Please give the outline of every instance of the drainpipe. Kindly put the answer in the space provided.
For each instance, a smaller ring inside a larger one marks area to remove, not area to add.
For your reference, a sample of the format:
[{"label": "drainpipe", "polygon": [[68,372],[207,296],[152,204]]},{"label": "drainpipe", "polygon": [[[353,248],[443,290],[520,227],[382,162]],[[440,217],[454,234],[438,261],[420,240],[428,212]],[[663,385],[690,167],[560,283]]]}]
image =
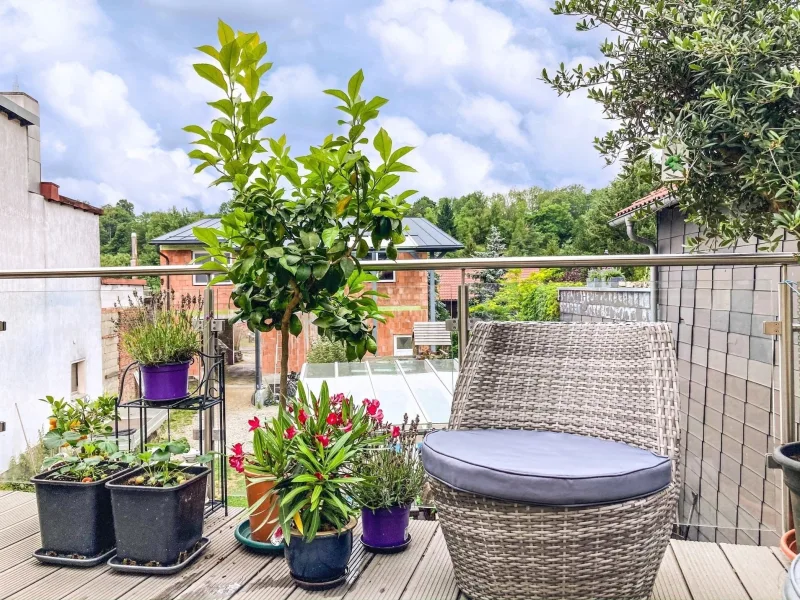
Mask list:
[{"label": "drainpipe", "polygon": [[[653,321],[658,321],[658,267],[652,266],[650,269],[650,302]],[[649,250],[650,254],[657,254],[657,246],[653,241],[643,237],[638,236],[635,232],[634,224],[631,216],[626,216],[625,220],[626,230],[629,239],[634,242],[646,246]]]},{"label": "drainpipe", "polygon": [[138,247],[137,236],[136,232],[131,232],[131,259],[130,263],[132,267],[138,266]]}]

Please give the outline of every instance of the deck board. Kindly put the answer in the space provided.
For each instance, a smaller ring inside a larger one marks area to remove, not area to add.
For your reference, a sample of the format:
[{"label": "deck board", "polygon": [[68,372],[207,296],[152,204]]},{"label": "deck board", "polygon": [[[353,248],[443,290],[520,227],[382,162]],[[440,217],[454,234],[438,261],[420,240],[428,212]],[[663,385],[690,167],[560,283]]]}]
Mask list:
[{"label": "deck board", "polygon": [[452,565],[447,550],[445,540],[440,528],[438,528],[402,595],[400,600],[456,600],[460,594],[455,582]]},{"label": "deck board", "polygon": [[659,571],[657,575],[653,591],[650,600],[693,600],[684,576],[680,568],[676,557],[674,551],[671,546],[668,546]]},{"label": "deck board", "polygon": [[753,546],[726,544],[720,544],[721,549],[732,566],[752,600],[773,600],[780,597],[786,574],[786,570],[778,559],[769,548]]},{"label": "deck board", "polygon": [[[229,517],[217,512],[206,521],[205,531],[211,542],[203,556],[179,574],[167,577],[154,577],[118,573],[103,565],[90,569],[71,569],[39,564],[30,555],[40,544],[34,497],[25,492],[9,492],[0,498],[0,600],[229,600],[313,600],[319,598],[342,600],[465,600],[465,596],[458,591],[444,537],[437,522],[411,521],[410,530],[413,540],[408,550],[400,555],[375,555],[365,552],[360,542],[360,524],[354,531],[354,549],[346,585],[326,592],[307,592],[294,586],[283,557],[254,554],[241,547],[233,536],[233,529],[242,518],[238,509],[231,509]],[[778,548],[726,545],[696,542],[672,541],[668,547],[650,600],[768,600],[779,597],[788,562]]]},{"label": "deck board", "polygon": [[412,521],[409,525],[409,530],[412,540],[411,544],[405,552],[397,555],[375,555],[358,580],[350,587],[343,600],[374,600],[378,597],[382,600],[400,600],[415,570],[438,527],[437,521]]},{"label": "deck board", "polygon": [[716,544],[673,540],[671,546],[675,553],[676,558],[685,578],[694,600],[750,600],[749,596],[721,549]]}]

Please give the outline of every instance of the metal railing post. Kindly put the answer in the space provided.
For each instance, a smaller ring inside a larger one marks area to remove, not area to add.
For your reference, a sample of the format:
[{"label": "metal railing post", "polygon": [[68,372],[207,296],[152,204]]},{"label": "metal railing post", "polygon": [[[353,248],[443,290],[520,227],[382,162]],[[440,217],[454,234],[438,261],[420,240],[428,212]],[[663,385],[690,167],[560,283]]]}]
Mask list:
[{"label": "metal railing post", "polygon": [[[212,330],[212,326],[214,318],[214,289],[209,286],[204,289],[202,336],[203,366],[203,373],[207,377],[205,394],[209,396],[216,396],[217,389],[216,371],[213,367],[217,350],[215,342],[215,335]],[[202,425],[201,433],[203,452],[207,453],[213,451],[213,430],[212,409],[208,409],[201,412]],[[208,498],[214,498],[214,476],[207,478],[207,490]]]},{"label": "metal railing post", "polygon": [[[793,296],[792,289],[788,282],[788,265],[781,265],[780,272],[779,307],[780,323],[780,400],[781,422],[781,444],[796,442],[795,402],[794,395],[794,357],[793,322]],[[782,492],[781,497],[781,514],[784,533],[793,528],[790,497],[788,488],[781,477]]]},{"label": "metal railing post", "polygon": [[469,284],[463,283],[458,287],[458,357],[461,364],[466,357],[467,347],[469,339]]}]

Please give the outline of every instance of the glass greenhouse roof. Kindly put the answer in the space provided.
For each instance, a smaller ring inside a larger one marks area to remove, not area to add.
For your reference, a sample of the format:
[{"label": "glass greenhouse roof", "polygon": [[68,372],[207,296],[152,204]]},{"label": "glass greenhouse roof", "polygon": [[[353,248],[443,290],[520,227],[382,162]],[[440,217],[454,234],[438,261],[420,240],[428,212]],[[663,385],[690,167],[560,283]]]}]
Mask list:
[{"label": "glass greenhouse roof", "polygon": [[353,396],[358,403],[364,398],[378,398],[386,420],[393,423],[402,423],[404,413],[412,419],[419,414],[421,427],[441,427],[446,425],[449,419],[453,392],[458,374],[458,361],[454,359],[421,360],[388,358],[371,361],[344,363],[304,364],[301,374],[301,381],[314,392],[319,389],[323,381],[327,381],[331,394],[340,392]]}]

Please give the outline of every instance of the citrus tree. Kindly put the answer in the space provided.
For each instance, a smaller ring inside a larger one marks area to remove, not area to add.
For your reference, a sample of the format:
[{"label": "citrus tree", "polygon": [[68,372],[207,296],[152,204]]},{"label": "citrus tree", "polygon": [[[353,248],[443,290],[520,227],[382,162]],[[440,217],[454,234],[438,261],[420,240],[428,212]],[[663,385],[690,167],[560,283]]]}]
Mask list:
[{"label": "citrus tree", "polygon": [[620,156],[628,167],[655,148],[663,150],[665,169],[677,177],[672,188],[689,220],[701,225],[704,233],[691,241],[689,246],[707,242],[725,246],[755,236],[770,240],[778,226],[800,234],[800,8],[795,0],[659,0],[651,3],[634,0],[556,0],[553,13],[580,16],[577,29],[585,32],[602,26],[614,35],[599,46],[605,59],[585,69],[582,64],[568,69],[563,63],[551,77],[545,69],[543,79],[562,95],[588,89],[588,96],[602,105],[605,115],[619,124],[616,129],[594,143],[609,162]]},{"label": "citrus tree", "polygon": [[[219,273],[208,284],[229,280],[234,286],[231,298],[236,310],[233,321],[243,320],[251,330],[280,331],[281,345],[280,402],[286,401],[289,338],[301,334],[303,312],[315,315],[314,325],[327,337],[345,342],[348,360],[358,359],[377,349],[370,322],[384,322],[387,315],[379,310],[370,282],[377,278],[361,270],[359,261],[367,257],[371,248],[384,248],[390,260],[397,257],[396,245],[404,241],[402,218],[409,208],[407,198],[417,192],[408,190],[393,196],[391,191],[400,181],[400,173],[415,170],[400,160],[413,149],[406,146],[395,149],[388,133],[380,127],[371,142],[381,162],[374,166],[364,152],[369,143],[368,123],[374,120],[387,100],[378,96],[367,99],[360,96],[364,77],[360,70],[351,77],[345,90],[331,89],[324,92],[339,101],[341,134],[328,136],[302,156],[292,157],[285,136],[267,137],[263,131],[276,120],[265,113],[273,98],[261,88],[261,80],[272,64],[264,61],[268,49],[257,33],[236,32],[221,20],[218,26],[219,46],[204,45],[199,47],[212,61],[194,65],[195,72],[221,89],[224,97],[209,104],[220,113],[207,128],[192,124],[184,129],[197,136],[189,156],[199,161],[196,172],[212,168],[219,176],[212,184],[230,187],[232,196],[219,228],[194,228],[195,236],[206,245],[211,258],[202,267]],[[235,257],[228,265],[227,254]]]}]

